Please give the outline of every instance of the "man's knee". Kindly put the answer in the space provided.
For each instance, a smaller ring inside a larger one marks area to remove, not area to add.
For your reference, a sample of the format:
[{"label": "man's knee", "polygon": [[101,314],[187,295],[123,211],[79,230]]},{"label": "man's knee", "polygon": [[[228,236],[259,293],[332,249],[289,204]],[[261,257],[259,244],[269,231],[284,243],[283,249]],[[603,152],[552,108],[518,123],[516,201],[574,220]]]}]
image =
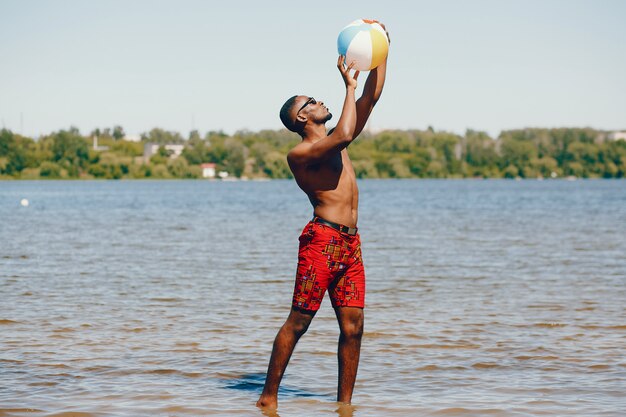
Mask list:
[{"label": "man's knee", "polygon": [[285,328],[296,335],[300,336],[304,334],[308,329],[310,322],[298,321],[292,322],[294,321],[285,323]]},{"label": "man's knee", "polygon": [[360,325],[356,323],[352,323],[342,326],[341,330],[341,334],[344,338],[348,338],[361,339],[363,334],[363,327],[362,322]]},{"label": "man's knee", "polygon": [[288,330],[299,336],[303,335],[307,331],[315,313],[309,312],[304,312],[300,311],[292,310],[284,326]]},{"label": "man's knee", "polygon": [[362,337],[364,325],[363,324],[363,314],[355,314],[345,318],[341,320],[340,325],[340,329],[342,337],[349,338],[356,338],[360,339]]}]

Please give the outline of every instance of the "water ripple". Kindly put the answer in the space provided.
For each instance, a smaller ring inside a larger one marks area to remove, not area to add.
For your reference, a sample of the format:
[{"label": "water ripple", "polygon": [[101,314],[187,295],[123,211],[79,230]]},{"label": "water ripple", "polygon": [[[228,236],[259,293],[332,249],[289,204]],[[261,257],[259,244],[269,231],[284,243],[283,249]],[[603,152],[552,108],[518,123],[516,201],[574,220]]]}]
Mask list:
[{"label": "water ripple", "polygon": [[[280,392],[280,416],[376,417],[381,416],[622,416],[626,403],[623,394],[626,366],[623,353],[626,340],[626,190],[623,181],[518,181],[364,181],[361,185],[360,227],[368,279],[366,326],[353,408],[334,403],[337,373],[336,352],[338,327],[327,300],[294,353]],[[0,283],[2,290],[0,354],[0,417],[175,416],[261,416],[253,405],[262,388],[274,335],[289,312],[299,231],[310,216],[308,203],[293,182],[60,182],[0,182]],[[25,195],[32,203],[28,209],[15,209]]]}]

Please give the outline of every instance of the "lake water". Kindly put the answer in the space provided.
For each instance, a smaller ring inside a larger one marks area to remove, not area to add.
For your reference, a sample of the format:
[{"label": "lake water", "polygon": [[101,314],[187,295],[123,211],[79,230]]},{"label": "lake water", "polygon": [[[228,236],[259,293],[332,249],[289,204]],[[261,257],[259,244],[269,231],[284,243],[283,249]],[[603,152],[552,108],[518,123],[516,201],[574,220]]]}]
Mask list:
[{"label": "lake water", "polygon": [[[360,230],[368,282],[365,333],[353,407],[339,407],[335,401],[337,326],[328,298],[295,350],[279,396],[278,416],[625,416],[626,408],[626,181],[369,180],[361,182]],[[47,182],[0,182],[0,416],[263,416],[254,405],[261,390],[274,336],[290,309],[299,233],[312,214],[306,198],[292,181],[246,182],[171,181]],[[20,206],[21,198],[29,199],[30,206]]]}]

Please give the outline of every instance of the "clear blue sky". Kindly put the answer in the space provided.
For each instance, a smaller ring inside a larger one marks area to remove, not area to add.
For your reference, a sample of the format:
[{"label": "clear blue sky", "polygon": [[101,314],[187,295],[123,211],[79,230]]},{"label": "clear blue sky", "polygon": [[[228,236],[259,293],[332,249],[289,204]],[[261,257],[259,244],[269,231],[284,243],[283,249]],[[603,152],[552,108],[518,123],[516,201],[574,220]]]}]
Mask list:
[{"label": "clear blue sky", "polygon": [[[339,29],[359,17],[377,18],[387,24],[392,40],[386,89],[371,119],[371,128],[427,128],[463,133],[467,127],[496,135],[503,129],[529,127],[588,126],[601,129],[626,129],[626,0],[528,0],[522,1],[488,0],[307,2],[285,1],[118,1],[46,1],[0,0],[0,124],[28,135],[38,135],[74,125],[86,134],[96,127],[123,126],[127,133],[140,133],[157,126],[186,134],[194,127],[202,132],[221,129],[227,132],[281,128],[277,113],[284,100],[297,92],[322,99],[338,115],[343,98],[343,85],[336,66],[336,40]],[[361,74],[361,87],[367,73]]]}]

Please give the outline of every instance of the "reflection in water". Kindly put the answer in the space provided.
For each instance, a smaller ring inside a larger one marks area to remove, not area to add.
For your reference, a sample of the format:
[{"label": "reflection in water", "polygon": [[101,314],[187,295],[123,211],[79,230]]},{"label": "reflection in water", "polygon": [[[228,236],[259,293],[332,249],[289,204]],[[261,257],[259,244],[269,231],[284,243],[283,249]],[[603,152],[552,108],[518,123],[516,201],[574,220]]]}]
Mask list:
[{"label": "reflection in water", "polygon": [[250,374],[244,375],[236,378],[221,380],[224,384],[225,388],[248,391],[254,391],[260,393],[263,387],[265,379],[265,374],[257,373],[259,374]]},{"label": "reflection in water", "polygon": [[[255,374],[248,374],[230,379],[226,379],[222,380],[225,388],[237,390],[250,391],[255,392],[255,395],[260,395],[264,386],[266,375],[265,373],[259,373]],[[279,397],[310,397],[325,398],[328,396],[318,393],[308,392],[306,390],[290,387],[283,383],[279,388]]]},{"label": "reflection in water", "polygon": [[267,417],[280,417],[277,410],[269,410],[261,409],[261,414]]}]

